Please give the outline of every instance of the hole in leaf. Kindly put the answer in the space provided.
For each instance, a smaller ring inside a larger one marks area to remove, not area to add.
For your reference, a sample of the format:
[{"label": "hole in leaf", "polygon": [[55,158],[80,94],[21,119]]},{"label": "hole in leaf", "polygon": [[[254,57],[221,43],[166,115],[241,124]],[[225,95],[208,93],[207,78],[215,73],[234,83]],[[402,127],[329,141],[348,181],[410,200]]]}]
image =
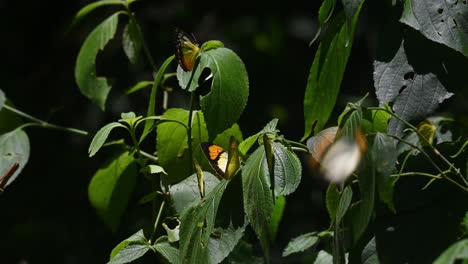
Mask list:
[{"label": "hole in leaf", "polygon": [[443,9],[441,8],[439,8],[438,11],[439,14],[442,14],[443,13]]},{"label": "hole in leaf", "polygon": [[398,94],[401,94],[405,88],[408,88],[406,87],[408,86],[404,85],[399,89]]},{"label": "hole in leaf", "polygon": [[439,20],[443,23],[444,21],[444,19]]},{"label": "hole in leaf", "polygon": [[404,75],[404,79],[407,80],[412,79],[410,80],[414,79],[414,77],[415,73],[413,72],[408,72]]},{"label": "hole in leaf", "polygon": [[200,75],[198,82],[199,86],[197,90],[197,92],[200,96],[204,96],[210,92],[211,90],[211,86],[213,78],[213,77],[209,68],[204,68],[201,74]]},{"label": "hole in leaf", "polygon": [[454,25],[453,27],[457,27],[458,25],[455,19],[452,19],[452,21]]},{"label": "hole in leaf", "polygon": [[463,4],[467,4],[467,1],[465,0],[462,1]]},{"label": "hole in leaf", "polygon": [[443,35],[441,33],[437,31],[437,33],[440,37],[441,36]]}]

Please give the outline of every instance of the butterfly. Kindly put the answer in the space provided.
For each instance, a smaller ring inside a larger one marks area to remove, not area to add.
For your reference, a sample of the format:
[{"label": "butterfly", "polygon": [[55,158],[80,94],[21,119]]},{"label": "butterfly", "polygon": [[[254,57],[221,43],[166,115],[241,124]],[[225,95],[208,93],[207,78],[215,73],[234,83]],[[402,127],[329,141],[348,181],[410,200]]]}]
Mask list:
[{"label": "butterfly", "polygon": [[196,59],[199,53],[199,45],[196,40],[193,34],[189,35],[177,27],[175,30],[175,42],[176,50],[175,54],[178,63],[184,71],[191,71],[194,67]]},{"label": "butterfly", "polygon": [[200,145],[203,152],[207,158],[211,166],[217,175],[225,179],[230,179],[236,174],[240,167],[240,157],[238,149],[238,142],[232,135],[229,142],[229,148],[227,151],[221,147],[217,145],[206,142],[202,142]]}]

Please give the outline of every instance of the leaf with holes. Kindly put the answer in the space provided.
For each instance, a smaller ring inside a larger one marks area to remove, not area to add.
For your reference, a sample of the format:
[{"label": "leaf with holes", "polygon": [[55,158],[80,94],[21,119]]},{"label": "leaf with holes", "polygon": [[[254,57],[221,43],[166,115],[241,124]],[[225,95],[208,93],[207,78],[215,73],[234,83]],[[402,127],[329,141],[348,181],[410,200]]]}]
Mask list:
[{"label": "leaf with holes", "polygon": [[[408,121],[421,120],[436,109],[438,105],[448,98],[450,98],[453,94],[447,91],[434,73],[417,74],[408,63],[408,59],[406,53],[406,44],[402,41],[399,49],[390,62],[374,62],[375,69],[374,80],[377,95],[381,104],[393,101],[393,111],[402,118]],[[389,133],[401,136],[405,125],[399,120],[392,118],[389,123],[388,128]]]},{"label": "leaf with holes", "polygon": [[[239,118],[246,106],[249,92],[249,86],[247,72],[243,63],[239,57],[232,50],[225,48],[217,48],[200,53],[200,63],[194,73],[194,77],[191,85],[188,90],[193,92],[198,86],[199,78],[202,74],[205,68],[209,68],[212,75],[211,91],[200,99],[201,108],[205,116],[210,139],[214,139],[217,134],[232,126]],[[187,72],[183,73],[178,71],[178,79],[181,87],[185,88],[188,84],[190,78],[191,72]]]},{"label": "leaf with holes", "polygon": [[29,158],[30,152],[30,145],[29,140],[27,135],[22,129],[16,129],[0,136],[0,177],[2,177],[15,163],[19,163],[19,167],[16,171],[10,178],[4,187],[8,185],[15,180],[27,163]]},{"label": "leaf with holes", "polygon": [[111,89],[111,85],[105,77],[97,77],[96,68],[96,58],[100,50],[103,50],[108,43],[115,35],[118,23],[118,17],[120,13],[119,11],[108,18],[94,29],[88,36],[82,46],[78,55],[75,67],[75,80],[82,94],[84,95],[94,102],[98,104],[101,109],[104,110],[107,97]]},{"label": "leaf with holes", "polygon": [[427,1],[425,0],[406,0],[404,7],[403,14],[400,21],[417,30],[427,38],[431,40],[445,45],[459,52],[468,58],[468,5],[466,0]]}]

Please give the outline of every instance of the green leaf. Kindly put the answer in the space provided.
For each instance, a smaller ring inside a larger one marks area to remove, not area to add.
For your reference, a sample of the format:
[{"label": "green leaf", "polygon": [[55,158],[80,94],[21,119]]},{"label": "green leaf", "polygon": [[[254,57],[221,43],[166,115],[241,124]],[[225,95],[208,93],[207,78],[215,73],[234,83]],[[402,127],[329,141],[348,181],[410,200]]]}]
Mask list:
[{"label": "green leaf", "polygon": [[460,1],[437,1],[413,0],[406,0],[404,6],[403,15],[399,21],[417,30],[428,39],[445,45],[461,53],[468,58],[468,33],[465,28],[468,28],[468,10],[466,6],[466,2]]},{"label": "green leaf", "polygon": [[[174,183],[186,178],[187,175],[192,172],[186,170],[192,167],[191,166],[188,159],[184,159],[184,153],[188,149],[186,128],[180,124],[175,122],[166,122],[158,125],[157,130],[157,148],[160,165],[164,167],[169,175],[175,181],[171,181]],[[193,114],[192,133],[192,144],[193,158],[199,161],[205,158],[199,146],[201,142],[208,141],[208,134],[204,120],[203,113],[200,111],[195,111]],[[163,119],[177,121],[184,124],[188,124],[188,116],[189,112],[185,110],[173,108],[166,111],[163,116]],[[184,175],[180,175],[180,173],[185,173]]]},{"label": "green leaf", "polygon": [[217,135],[213,142],[215,144],[227,150],[229,149],[229,145],[230,137],[233,136],[239,142],[243,141],[243,138],[242,133],[238,124],[236,122],[232,127],[227,129],[220,134]]},{"label": "green leaf", "polygon": [[286,195],[293,193],[297,188],[301,180],[301,174],[302,170],[300,161],[296,154],[292,151],[283,146],[282,144],[277,142],[273,142],[274,169],[275,185],[274,183],[275,191],[275,196]]},{"label": "green leaf", "polygon": [[94,175],[88,187],[88,195],[91,203],[100,217],[112,231],[116,231],[120,222],[120,218],[124,212],[126,208],[135,185],[137,173],[137,165],[132,155],[125,151],[107,161]]},{"label": "green leaf", "polygon": [[2,109],[5,103],[6,99],[4,92],[0,89],[0,110]]},{"label": "green leaf", "polygon": [[331,183],[330,183],[327,189],[326,196],[326,206],[330,219],[330,223],[334,223],[336,216],[340,199],[340,194],[335,184]]},{"label": "green leaf", "polygon": [[179,251],[178,249],[173,247],[167,242],[158,242],[151,247],[159,253],[170,263],[175,264],[179,263]]},{"label": "green leaf", "polygon": [[[160,84],[162,80],[167,67],[172,61],[174,58],[174,54],[164,61],[154,79],[153,85],[151,91],[149,103],[147,111],[147,116],[154,116],[155,114],[156,101],[157,91]],[[142,136],[148,134],[153,125],[154,121],[150,120],[149,120],[145,122],[145,126],[143,131]]]},{"label": "green leaf", "polygon": [[144,117],[140,116],[136,116],[134,112],[128,112],[126,113],[121,113],[121,119],[117,120],[120,122],[128,124],[128,126],[132,129],[134,128],[135,124],[136,123]]},{"label": "green leaf", "polygon": [[250,156],[247,160],[242,170],[243,199],[244,203],[244,209],[248,220],[258,237],[264,251],[265,256],[269,256],[269,222],[274,208],[272,194],[269,182],[268,169],[266,161],[264,146],[260,145]]},{"label": "green leaf", "polygon": [[314,262],[314,264],[328,264],[333,263],[333,256],[325,251],[324,250],[320,250],[322,251],[319,251],[318,255]]},{"label": "green leaf", "polygon": [[366,264],[379,264],[378,254],[376,246],[375,237],[373,237],[367,244],[363,250],[361,254],[361,263]]},{"label": "green leaf", "polygon": [[87,15],[96,9],[103,6],[114,5],[123,5],[124,3],[123,1],[119,0],[102,0],[100,1],[96,1],[91,3],[80,9],[76,15],[75,16],[70,26],[71,29],[73,27],[78,23]]},{"label": "green leaf", "polygon": [[19,129],[14,129],[13,131],[0,135],[0,177],[2,177],[15,163],[19,163],[19,167],[16,171],[10,178],[3,187],[7,186],[15,180],[22,170],[26,165],[28,161],[30,153],[30,145],[29,140],[27,134],[23,130]]},{"label": "green leaf", "polygon": [[455,261],[459,260],[466,261],[468,258],[468,239],[464,239],[455,243],[452,245],[439,256],[434,262],[434,264],[443,264],[456,263],[460,263]]},{"label": "green leaf", "polygon": [[199,49],[203,52],[213,49],[224,47],[224,45],[221,41],[215,40],[211,40],[202,44],[201,48]]},{"label": "green leaf", "polygon": [[[200,201],[201,197],[199,189],[197,176],[198,175],[194,174],[189,177],[181,182],[171,186],[169,190],[170,196],[173,202],[174,208],[179,215],[182,215],[187,208],[191,206],[192,203],[197,203]],[[204,171],[204,185],[205,193],[208,193],[216,187],[220,182],[217,177],[212,174],[208,172]]]},{"label": "green leaf", "polygon": [[[406,53],[406,44],[402,41],[399,49],[390,62],[374,62],[374,82],[378,99],[381,104],[393,101],[393,111],[402,118],[407,121],[418,120],[422,119],[431,113],[445,100],[451,97],[453,93],[448,92],[434,73],[418,74],[408,63],[408,59]],[[399,120],[392,118],[388,126],[388,132],[401,137],[405,125]],[[412,75],[415,75],[411,78],[408,78]]]},{"label": "green leaf", "polygon": [[218,208],[219,202],[229,181],[223,180],[210,192],[200,202],[191,204],[191,206],[184,211],[181,217],[180,233],[179,260],[180,263],[208,263],[209,255],[209,249],[208,245],[210,236],[214,230],[215,220]]},{"label": "green leaf", "polygon": [[[349,29],[353,28],[353,25],[359,14],[360,10],[361,7],[364,2],[364,0],[342,0],[343,8],[346,18],[348,26],[348,30]],[[349,39],[351,42],[354,34],[354,29],[348,31]]]},{"label": "green leaf", "polygon": [[276,237],[279,225],[282,219],[286,203],[286,200],[284,196],[279,196],[276,200],[274,206],[270,222],[269,227],[270,240],[273,241],[277,238]]},{"label": "green leaf", "polygon": [[276,128],[278,121],[279,120],[275,118],[270,121],[262,130],[254,135],[251,136],[246,139],[239,144],[239,149],[240,153],[245,156],[250,149],[253,145],[258,139],[258,137],[265,133],[274,133],[276,132]]},{"label": "green leaf", "polygon": [[146,242],[142,242],[138,241],[139,242],[131,242],[128,244],[117,253],[108,263],[109,264],[120,264],[129,263],[138,259],[145,255],[150,249],[150,245]]},{"label": "green leaf", "polygon": [[374,110],[368,111],[370,110],[365,110],[363,113],[363,118],[361,122],[361,126],[363,130],[367,133],[378,133],[376,132],[386,133],[388,124],[389,121],[392,116],[388,113],[384,111]]},{"label": "green leaf", "polygon": [[113,128],[120,127],[126,128],[125,126],[120,123],[116,122],[112,122],[101,128],[95,135],[90,145],[88,150],[89,156],[90,157],[94,156],[103,145],[107,139],[109,135]]},{"label": "green leaf", "polygon": [[362,5],[362,2],[355,14],[351,28],[348,28],[344,14],[342,13],[333,19],[317,51],[308,77],[304,101],[304,110],[305,130],[304,135],[301,141],[306,139],[312,131],[313,124],[317,121],[315,128],[315,132],[321,131],[329,118],[336,102],[340,87],[352,45],[352,39],[349,39],[348,32],[352,35],[354,31],[358,15]]},{"label": "green leaf", "polygon": [[359,108],[357,109],[353,109],[350,111],[344,113],[346,113],[341,120],[339,127],[338,133],[337,137],[345,136],[349,139],[354,140],[356,137],[356,131],[361,128],[361,123],[363,114],[361,109]]},{"label": "green leaf", "polygon": [[142,44],[138,33],[139,29],[138,26],[133,19],[130,19],[128,23],[125,27],[123,31],[122,42],[122,46],[125,53],[127,57],[132,64],[136,64],[142,47]]},{"label": "green leaf", "polygon": [[153,84],[153,82],[151,81],[140,81],[131,87],[127,89],[126,94],[127,95],[131,94],[136,92]]},{"label": "green leaf", "polygon": [[167,175],[167,174],[163,168],[163,167],[156,165],[152,164],[154,165],[148,165],[140,170],[142,172],[146,172],[150,174],[155,174],[162,173]]},{"label": "green leaf", "polygon": [[303,234],[291,240],[286,247],[283,252],[282,255],[284,257],[288,256],[294,253],[302,252],[310,248],[315,245],[319,242],[319,238],[317,234],[317,232],[312,232],[304,234]]},{"label": "green leaf", "polygon": [[129,244],[132,242],[145,242],[147,241],[145,237],[142,229],[141,229],[128,238],[124,240],[115,247],[114,248],[111,253],[110,258],[111,259],[115,257],[119,252]]},{"label": "green leaf", "polygon": [[[187,132],[185,127],[178,123],[174,122],[166,122],[158,125],[157,130],[157,148],[159,161],[161,166],[166,167],[170,160],[174,159],[181,156],[184,151],[188,148],[187,143]],[[188,111],[182,109],[172,108],[166,111],[163,115],[163,119],[170,120],[174,120],[186,124],[188,123]]]},{"label": "green leaf", "polygon": [[96,68],[96,58],[99,51],[104,49],[107,44],[114,36],[117,28],[119,11],[108,18],[94,29],[88,36],[81,48],[75,66],[75,78],[78,86],[82,94],[84,95],[94,102],[98,104],[101,109],[104,110],[107,96],[111,88],[111,86],[105,77],[97,77]]},{"label": "green leaf", "polygon": [[348,209],[352,199],[353,194],[352,189],[348,184],[341,195],[336,213],[336,225],[338,225],[340,224],[342,219],[346,213]]},{"label": "green leaf", "polygon": [[[247,73],[244,65],[240,58],[231,50],[226,48],[218,48],[201,53],[199,66],[195,70],[193,79],[188,91],[192,92],[198,87],[199,77],[205,68],[209,68],[213,77],[211,87],[211,91],[206,95],[201,97],[200,102],[201,108],[205,116],[210,139],[214,139],[216,135],[233,125],[239,118],[246,106],[249,92],[249,86]],[[184,88],[186,87],[190,78],[191,72],[178,71],[177,76],[180,86]]]},{"label": "green leaf", "polygon": [[321,5],[318,14],[319,22],[319,26],[321,27],[328,21],[332,14],[336,3],[336,0],[324,0]]},{"label": "green leaf", "polygon": [[347,223],[351,223],[351,240],[354,245],[360,238],[366,229],[371,219],[373,213],[375,201],[375,186],[376,188],[375,170],[372,157],[368,152],[365,156],[365,163],[362,170],[358,173],[359,177],[359,186],[361,197],[360,202],[355,204],[350,208],[348,213],[350,220],[347,220]]},{"label": "green leaf", "polygon": [[467,236],[468,234],[468,210],[465,214],[463,221],[463,223],[462,223],[465,229],[464,232]]},{"label": "green leaf", "polygon": [[397,152],[395,144],[393,139],[381,133],[377,133],[375,136],[372,148],[372,153],[376,170],[376,179],[377,189],[380,200],[384,202],[388,207],[391,211],[395,212],[395,208],[393,202],[393,182],[389,175],[394,171],[397,160]]},{"label": "green leaf", "polygon": [[226,229],[220,228],[216,228],[215,232],[216,236],[210,236],[209,241],[208,247],[209,257],[209,264],[215,264],[220,263],[228,256],[230,252],[232,252],[239,241],[242,237],[245,230],[245,225],[241,227],[236,229],[231,225]]}]

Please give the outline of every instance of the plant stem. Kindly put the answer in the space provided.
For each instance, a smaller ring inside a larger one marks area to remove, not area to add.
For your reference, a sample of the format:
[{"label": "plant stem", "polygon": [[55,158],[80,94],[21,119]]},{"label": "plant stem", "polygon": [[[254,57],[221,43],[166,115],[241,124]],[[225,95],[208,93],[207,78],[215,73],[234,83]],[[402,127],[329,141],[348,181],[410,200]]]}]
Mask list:
[{"label": "plant stem", "polygon": [[[187,139],[189,158],[189,162],[190,160],[189,167],[189,171],[192,171],[193,165],[192,144],[192,118],[195,98],[195,94],[192,90],[190,100],[189,113],[187,131]],[[194,74],[196,70],[198,67],[200,59],[198,57],[195,62],[195,64],[193,70],[192,70],[190,78],[187,84],[186,89],[188,91],[193,80]]]},{"label": "plant stem", "polygon": [[[454,171],[456,175],[460,177],[464,184],[464,185],[468,186],[468,182],[460,172],[461,171],[457,168],[442,155],[433,145],[429,143],[427,139],[418,131],[417,127],[414,126],[407,121],[402,118],[398,115],[391,111],[387,109],[379,107],[368,107],[369,110],[372,110],[383,111],[391,115],[397,119],[402,122],[412,130],[418,135],[420,139],[422,139],[427,146],[432,149],[435,154]],[[455,180],[449,179],[444,174],[444,178],[446,178],[450,181],[459,185],[459,183],[454,181]],[[465,187],[460,185],[464,190],[468,191],[468,187]],[[427,153],[423,153],[428,157],[429,157]],[[432,161],[431,159],[431,163],[436,164]],[[423,152],[422,150],[418,148],[421,152]]]},{"label": "plant stem", "polygon": [[442,178],[441,174],[435,175],[427,173],[419,172],[409,172],[405,173],[391,174],[390,177],[410,176],[423,176],[428,177],[434,179],[442,179]]},{"label": "plant stem", "polygon": [[465,187],[456,181],[446,175],[446,173],[440,169],[440,168],[430,157],[424,150],[413,144],[397,136],[389,134],[387,134],[387,135],[400,141],[420,151],[426,158],[439,172],[442,177],[447,180],[454,184],[461,189],[466,192],[468,192],[468,187]]},{"label": "plant stem", "polygon": [[24,127],[31,126],[37,126],[52,129],[69,132],[85,136],[88,136],[88,132],[86,131],[81,130],[73,128],[65,127],[53,124],[51,124],[47,122],[32,116],[17,109],[13,107],[4,104],[3,108],[20,116],[30,120],[36,123],[33,123],[25,124]]},{"label": "plant stem", "polygon": [[159,224],[160,218],[165,205],[165,201],[163,200],[161,204],[159,209],[158,214],[155,221],[152,234],[151,235],[149,242],[152,245],[154,243],[156,235],[157,228]]},{"label": "plant stem", "polygon": [[307,145],[297,142],[285,139],[285,143],[286,142],[291,145],[295,146],[304,150],[306,150],[306,152],[309,152]]}]

